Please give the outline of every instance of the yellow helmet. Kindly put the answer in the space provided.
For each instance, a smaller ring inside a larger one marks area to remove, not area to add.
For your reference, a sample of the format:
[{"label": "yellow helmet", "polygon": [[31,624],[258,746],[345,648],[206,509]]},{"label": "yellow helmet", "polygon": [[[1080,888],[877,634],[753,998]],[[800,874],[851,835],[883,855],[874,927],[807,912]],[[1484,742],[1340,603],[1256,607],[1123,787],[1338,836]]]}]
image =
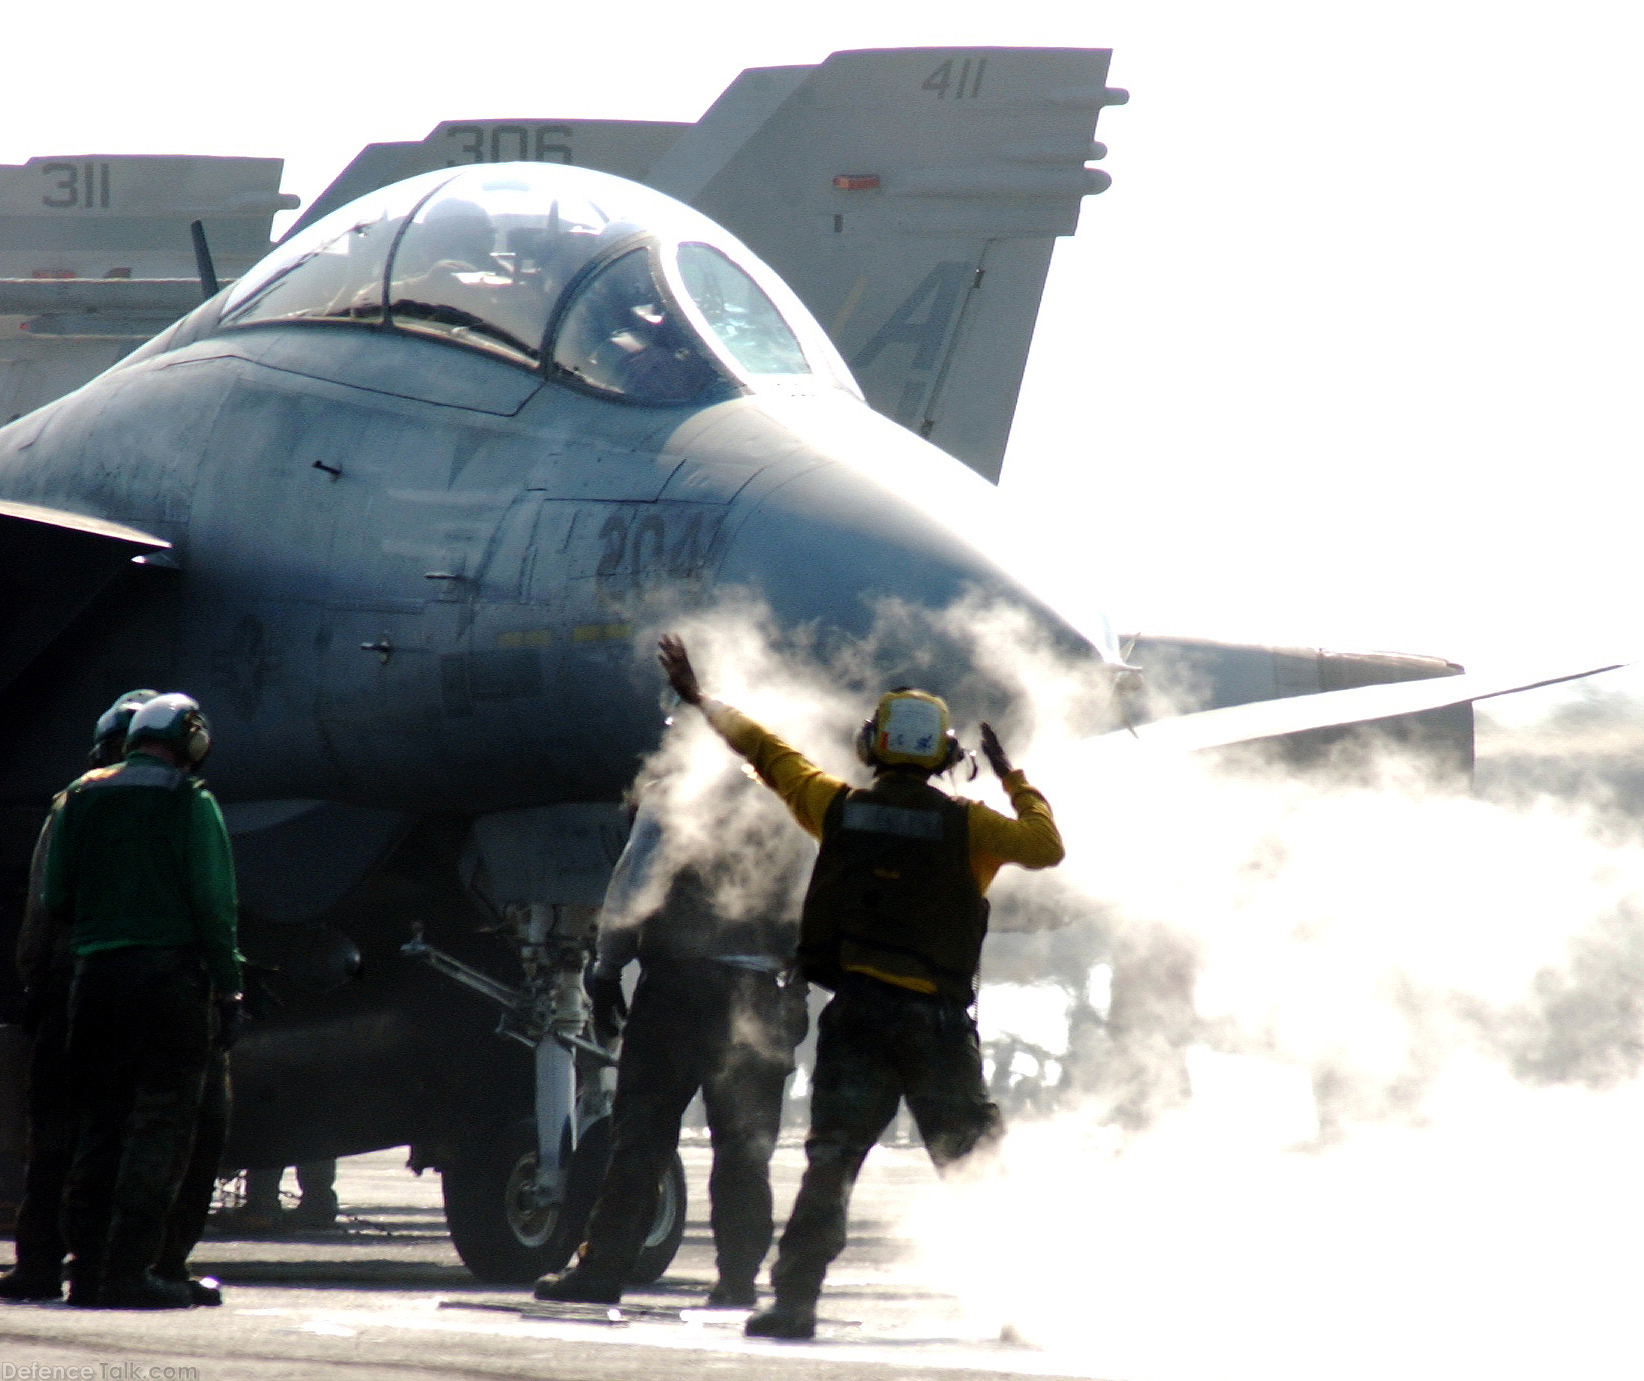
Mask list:
[{"label": "yellow helmet", "polygon": [[957,762],[962,752],[950,725],[949,707],[939,696],[904,686],[882,695],[873,716],[864,722],[856,737],[855,745],[858,758],[868,766],[914,765],[929,772],[940,772]]}]

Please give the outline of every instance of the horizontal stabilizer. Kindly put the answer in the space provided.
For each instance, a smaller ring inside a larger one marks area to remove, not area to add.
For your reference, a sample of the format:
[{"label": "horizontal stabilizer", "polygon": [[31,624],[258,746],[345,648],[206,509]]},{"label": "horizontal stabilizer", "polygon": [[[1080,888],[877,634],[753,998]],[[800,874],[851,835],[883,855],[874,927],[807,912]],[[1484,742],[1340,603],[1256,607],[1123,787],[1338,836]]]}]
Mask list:
[{"label": "horizontal stabilizer", "polygon": [[[1134,735],[1147,745],[1181,751],[1208,749],[1320,729],[1363,723],[1467,703],[1586,677],[1628,665],[1624,660],[1557,672],[1469,673],[1350,688],[1221,707],[1135,726]],[[1119,729],[1103,736],[1107,741],[1129,738],[1131,731]]]},{"label": "horizontal stabilizer", "polygon": [[76,513],[0,500],[0,590],[4,591],[4,607],[0,611],[0,687],[8,685],[78,617],[101,591],[122,572],[129,571],[134,558],[159,555],[169,550],[170,543],[134,529]]}]

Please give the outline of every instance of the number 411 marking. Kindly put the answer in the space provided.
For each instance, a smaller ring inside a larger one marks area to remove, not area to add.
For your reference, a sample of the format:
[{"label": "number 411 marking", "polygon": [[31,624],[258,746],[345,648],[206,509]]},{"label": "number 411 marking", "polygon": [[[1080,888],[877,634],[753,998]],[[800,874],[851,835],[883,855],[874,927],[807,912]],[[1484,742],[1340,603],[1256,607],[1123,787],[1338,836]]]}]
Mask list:
[{"label": "number 411 marking", "polygon": [[[954,100],[968,98],[975,99],[978,95],[987,58],[976,59],[964,58],[957,79],[953,77],[954,60],[946,60],[928,76],[922,84],[921,89],[935,91],[939,100],[946,99],[951,87]],[[975,69],[972,75],[973,60]]]}]

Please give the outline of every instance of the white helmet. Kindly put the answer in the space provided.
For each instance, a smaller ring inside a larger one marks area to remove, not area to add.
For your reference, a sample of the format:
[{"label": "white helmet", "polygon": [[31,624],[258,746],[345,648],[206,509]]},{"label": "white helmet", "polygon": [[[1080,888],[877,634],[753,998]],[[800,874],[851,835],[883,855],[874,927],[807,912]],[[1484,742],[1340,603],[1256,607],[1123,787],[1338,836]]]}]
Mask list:
[{"label": "white helmet", "polygon": [[90,758],[92,767],[108,767],[118,762],[124,753],[125,741],[131,720],[139,706],[159,697],[159,692],[149,689],[140,689],[125,692],[98,718]]},{"label": "white helmet", "polygon": [[190,695],[167,692],[143,704],[132,718],[127,732],[126,745],[128,754],[146,741],[164,744],[174,752],[185,767],[193,768],[203,760],[211,746],[209,725],[198,703]]}]

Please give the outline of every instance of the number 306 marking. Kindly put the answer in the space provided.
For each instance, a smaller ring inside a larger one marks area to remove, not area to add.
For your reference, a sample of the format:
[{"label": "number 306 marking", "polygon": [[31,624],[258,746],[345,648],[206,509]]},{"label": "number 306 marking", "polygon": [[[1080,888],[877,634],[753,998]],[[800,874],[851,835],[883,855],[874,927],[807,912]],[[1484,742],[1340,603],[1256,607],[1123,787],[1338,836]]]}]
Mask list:
[{"label": "number 306 marking", "polygon": [[571,147],[563,141],[571,137],[574,131],[570,125],[555,124],[531,126],[508,124],[491,125],[453,125],[446,132],[447,139],[461,140],[455,151],[458,156],[447,160],[448,167],[475,163],[517,161],[558,162],[570,164],[574,161]]},{"label": "number 306 marking", "polygon": [[987,59],[983,58],[976,59],[964,58],[956,81],[954,77],[954,60],[946,60],[932,72],[921,85],[922,90],[935,91],[939,100],[947,99],[951,89],[952,98],[956,100],[967,98],[974,99],[978,96]]}]

